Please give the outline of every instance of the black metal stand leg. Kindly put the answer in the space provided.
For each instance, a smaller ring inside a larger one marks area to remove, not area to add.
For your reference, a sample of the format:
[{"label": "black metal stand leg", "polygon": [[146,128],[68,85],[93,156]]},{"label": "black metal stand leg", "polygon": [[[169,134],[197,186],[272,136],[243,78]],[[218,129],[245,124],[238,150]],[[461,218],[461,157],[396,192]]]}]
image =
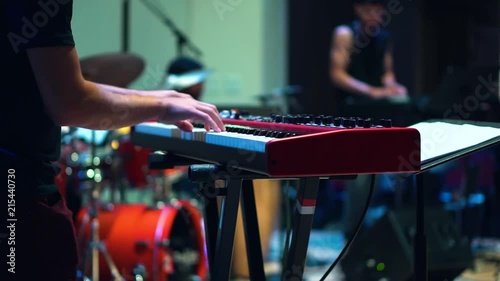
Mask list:
[{"label": "black metal stand leg", "polygon": [[214,273],[215,264],[214,259],[217,240],[218,229],[219,219],[219,215],[217,201],[217,193],[215,187],[215,182],[210,182],[201,184],[201,191],[204,201],[204,210],[205,214],[204,216],[205,232],[207,252],[207,256],[209,265],[209,270],[212,277]]},{"label": "black metal stand leg", "polygon": [[297,194],[296,207],[294,213],[294,217],[292,239],[288,256],[286,266],[283,270],[281,280],[301,280],[304,272],[306,258],[310,234],[312,228],[313,218],[315,210],[317,194],[319,185],[319,178],[304,178],[300,180],[299,189]]},{"label": "black metal stand leg", "polygon": [[212,280],[222,281],[229,280],[230,276],[232,259],[237,216],[240,196],[242,184],[242,180],[235,179],[227,181],[227,194],[221,207],[221,214],[216,247],[214,259],[217,263],[214,269],[214,274],[211,279]]},{"label": "black metal stand leg", "polygon": [[419,173],[416,177],[416,193],[417,197],[416,206],[416,230],[414,248],[414,271],[415,281],[428,281],[427,266],[427,239],[425,233],[425,213],[424,209],[425,201],[425,197],[423,182],[423,175]]},{"label": "black metal stand leg", "polygon": [[244,230],[246,242],[247,256],[250,275],[250,279],[253,281],[262,281],[266,280],[263,264],[264,264],[262,251],[260,238],[260,234],[257,215],[253,182],[252,180],[245,180],[243,183],[241,196],[242,212]]}]

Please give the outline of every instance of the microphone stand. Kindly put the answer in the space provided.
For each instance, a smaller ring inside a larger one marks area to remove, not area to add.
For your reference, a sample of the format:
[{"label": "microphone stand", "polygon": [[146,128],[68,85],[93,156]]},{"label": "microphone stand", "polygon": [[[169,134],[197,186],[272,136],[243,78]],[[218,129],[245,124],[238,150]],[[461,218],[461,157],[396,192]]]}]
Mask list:
[{"label": "microphone stand", "polygon": [[129,50],[129,33],[130,27],[130,0],[122,0],[122,29],[122,51],[126,54]]},{"label": "microphone stand", "polygon": [[154,14],[169,28],[170,28],[173,33],[177,38],[177,55],[182,57],[184,47],[189,49],[198,57],[202,57],[202,51],[193,44],[189,39],[176,25],[168,16],[159,11],[159,10],[156,6],[152,4],[147,0],[142,0],[145,6]]}]

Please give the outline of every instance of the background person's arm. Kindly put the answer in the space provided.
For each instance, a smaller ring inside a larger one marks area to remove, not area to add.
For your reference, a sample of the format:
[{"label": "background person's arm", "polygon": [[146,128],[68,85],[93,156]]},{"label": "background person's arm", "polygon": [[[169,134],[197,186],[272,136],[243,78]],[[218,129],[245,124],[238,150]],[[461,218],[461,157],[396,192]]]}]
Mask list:
[{"label": "background person's arm", "polygon": [[398,83],[396,77],[393,66],[393,57],[391,49],[388,49],[385,54],[384,59],[384,64],[385,72],[382,78],[383,83],[385,87],[391,89],[392,94],[403,95],[407,95],[407,88],[402,85]]},{"label": "background person's arm", "polygon": [[353,36],[352,31],[347,27],[341,26],[336,28],[333,34],[330,56],[331,61],[330,66],[330,76],[333,83],[340,88],[353,94],[358,95],[363,95],[375,97],[380,97],[389,95],[387,89],[374,87],[364,82],[354,78],[348,74],[347,69],[350,62],[350,58],[353,47]]}]

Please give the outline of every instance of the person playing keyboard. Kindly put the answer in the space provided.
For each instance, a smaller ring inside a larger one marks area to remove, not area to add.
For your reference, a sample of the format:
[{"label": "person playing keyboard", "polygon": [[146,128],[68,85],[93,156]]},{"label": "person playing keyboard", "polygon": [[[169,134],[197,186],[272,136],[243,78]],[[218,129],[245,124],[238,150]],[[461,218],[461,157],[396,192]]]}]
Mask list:
[{"label": "person playing keyboard", "polygon": [[[0,155],[5,184],[3,196],[7,196],[7,176],[11,183],[11,203],[16,205],[11,214],[17,221],[8,222],[15,227],[15,247],[2,234],[9,233],[5,218],[0,231],[0,243],[2,258],[4,280],[76,280],[78,257],[72,216],[53,181],[59,169],[55,163],[59,158],[61,142],[61,126],[69,126],[103,130],[111,130],[129,126],[155,118],[162,122],[174,124],[183,130],[189,131],[193,129],[190,121],[197,120],[216,132],[223,132],[225,128],[218,111],[214,105],[195,100],[189,95],[173,91],[137,91],[93,83],[83,79],[71,26],[73,1],[45,1],[7,0],[0,4],[2,21],[0,25],[2,50],[0,57],[3,73],[1,82],[3,96],[0,113],[3,131],[0,146]],[[15,257],[12,265],[7,264],[6,257],[11,252]],[[6,212],[8,197],[3,206]]]},{"label": "person playing keyboard", "polygon": [[336,89],[337,104],[341,106],[361,100],[382,98],[407,95],[407,89],[397,81],[393,66],[393,44],[390,33],[385,27],[383,12],[390,12],[385,9],[383,0],[354,0],[354,11],[358,18],[351,23],[336,27],[333,33],[330,54],[330,78]]},{"label": "person playing keyboard", "polygon": [[[362,112],[378,119],[379,115],[390,117],[399,121],[406,120],[401,117],[400,112],[408,113],[403,105],[408,98],[408,92],[405,86],[397,81],[393,66],[393,52],[394,48],[391,34],[387,28],[387,18],[383,13],[394,13],[390,6],[386,7],[384,0],[354,0],[353,8],[357,19],[348,24],[337,26],[333,31],[330,53],[330,77],[335,89],[337,110],[335,115],[346,116],[357,116],[358,113]],[[350,181],[346,187],[346,198],[344,206],[344,232],[347,237],[351,237],[356,227],[356,223],[361,215],[363,201],[367,194],[369,181],[369,176],[359,176],[357,180]],[[389,175],[377,176],[376,192],[379,196],[392,188],[392,181]],[[389,106],[390,110],[386,109],[387,102],[396,106]],[[380,201],[375,203],[380,205]]]}]

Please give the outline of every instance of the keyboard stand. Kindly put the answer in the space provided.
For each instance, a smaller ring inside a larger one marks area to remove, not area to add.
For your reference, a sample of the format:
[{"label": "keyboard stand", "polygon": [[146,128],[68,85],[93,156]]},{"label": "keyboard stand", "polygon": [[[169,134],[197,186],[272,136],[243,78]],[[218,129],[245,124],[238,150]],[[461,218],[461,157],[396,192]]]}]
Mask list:
[{"label": "keyboard stand", "polygon": [[[263,258],[258,223],[254,192],[252,180],[269,178],[265,176],[234,169],[225,169],[220,166],[209,164],[201,164],[199,165],[191,165],[189,169],[189,179],[193,182],[200,183],[200,195],[204,198],[205,214],[205,222],[207,250],[210,267],[211,280],[229,280],[231,272],[231,267],[238,209],[240,200],[242,205],[242,217],[246,243],[248,263],[251,280],[266,280],[263,265]],[[217,206],[217,200],[219,196],[223,197],[220,215]],[[216,181],[225,180],[225,186],[216,188]]]},{"label": "keyboard stand", "polygon": [[[196,163],[192,160],[169,154],[154,154],[150,155],[149,164],[152,169],[168,169],[177,166],[189,166],[188,174],[190,182],[200,183],[198,194],[203,199],[205,230],[205,235],[210,275],[210,280],[229,280],[231,273],[231,268],[239,201],[242,205],[242,214],[250,276],[251,281],[265,281],[264,264],[257,215],[253,185],[253,180],[264,179],[278,180],[282,178],[271,178],[265,175],[217,165]],[[306,259],[319,185],[320,177],[308,177],[299,179],[299,189],[294,210],[292,236],[285,267],[282,269],[281,280],[303,280]],[[338,176],[329,179],[355,179],[357,176]],[[217,197],[223,197],[220,215],[218,208]],[[221,187],[216,186],[216,181],[224,181],[225,185]]]},{"label": "keyboard stand", "polygon": [[[266,280],[263,264],[263,257],[252,181],[259,179],[273,179],[278,180],[278,178],[270,178],[264,175],[210,164],[191,165],[189,169],[189,180],[200,183],[200,192],[205,201],[205,223],[207,242],[207,250],[211,267],[211,280],[229,280],[233,250],[238,207],[238,201],[241,200],[243,221],[246,243],[250,280],[255,281],[261,281]],[[287,257],[286,267],[282,271],[281,280],[302,280],[315,208],[320,177],[311,177],[309,178],[301,178],[294,211],[292,239]],[[218,215],[216,196],[225,196],[220,218]],[[225,180],[225,187],[215,188],[215,180]],[[353,179],[357,176],[337,177],[341,179]]]},{"label": "keyboard stand", "polygon": [[[179,166],[189,166],[189,180],[201,184],[197,195],[203,199],[204,210],[205,236],[211,280],[229,280],[230,276],[238,207],[241,200],[243,221],[247,250],[247,255],[251,280],[265,280],[263,256],[260,239],[254,193],[252,180],[268,178],[264,176],[233,169],[224,169],[220,166],[209,164],[200,164],[195,161],[169,153],[151,153],[148,160],[150,169],[169,169]],[[225,187],[216,187],[216,180],[225,180]],[[224,197],[219,215],[217,197]]]}]

